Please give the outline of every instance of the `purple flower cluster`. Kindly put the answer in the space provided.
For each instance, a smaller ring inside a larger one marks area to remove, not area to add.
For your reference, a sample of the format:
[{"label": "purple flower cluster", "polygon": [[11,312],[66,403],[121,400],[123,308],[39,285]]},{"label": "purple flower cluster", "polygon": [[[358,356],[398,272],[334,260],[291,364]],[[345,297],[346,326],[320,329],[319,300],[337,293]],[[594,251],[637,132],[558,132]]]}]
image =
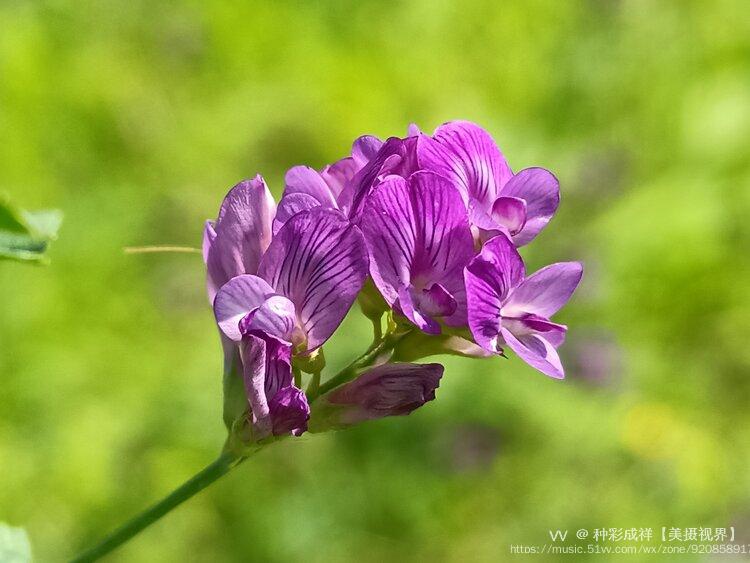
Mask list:
[{"label": "purple flower cluster", "polygon": [[[439,127],[431,137],[410,126],[408,137],[382,140],[367,135],[355,140],[350,155],[319,171],[299,165],[286,172],[284,193],[277,207],[262,177],[237,184],[225,198],[216,221],[206,222],[203,245],[209,295],[228,357],[239,352],[253,440],[304,432],[316,408],[336,413],[334,425],[410,412],[433,398],[444,368],[440,364],[389,364],[388,345],[409,332],[465,334],[488,353],[502,354],[505,345],[535,369],[558,379],[565,375],[556,349],[563,341],[567,327],[549,320],[569,299],[582,277],[580,263],[556,263],[528,276],[517,248],[530,242],[552,218],[560,202],[557,178],[543,168],[529,168],[514,174],[489,134],[471,122],[450,122]],[[318,397],[319,379],[302,392],[300,370],[320,378],[320,348],[333,334],[361,292],[368,275],[383,298],[390,320],[384,336],[378,331],[369,352],[336,387]]]}]

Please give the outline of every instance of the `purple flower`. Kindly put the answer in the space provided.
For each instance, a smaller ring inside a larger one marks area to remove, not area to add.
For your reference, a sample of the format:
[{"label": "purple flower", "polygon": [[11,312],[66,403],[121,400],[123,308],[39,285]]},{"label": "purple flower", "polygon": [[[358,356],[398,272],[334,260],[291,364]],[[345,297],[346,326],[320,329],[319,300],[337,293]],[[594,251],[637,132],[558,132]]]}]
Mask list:
[{"label": "purple flower", "polygon": [[296,166],[288,170],[285,176],[285,188],[273,225],[274,235],[292,217],[299,212],[320,207],[330,209],[339,210],[338,198],[344,186],[353,176],[357,169],[356,161],[350,157],[341,160],[327,167],[321,173],[307,166]]},{"label": "purple flower", "polygon": [[242,359],[244,384],[252,414],[255,439],[262,439],[270,434],[279,435],[291,432],[297,435],[305,431],[310,412],[304,393],[294,385],[291,367],[291,348],[279,340],[259,331],[245,334],[240,343],[240,354]]},{"label": "purple flower", "polygon": [[423,364],[396,363],[378,366],[366,372],[353,381],[342,386],[331,392],[323,398],[331,405],[339,407],[334,425],[348,425],[389,416],[407,415],[427,402],[435,399],[435,391],[443,374],[444,368],[441,364]]},{"label": "purple flower", "polygon": [[467,320],[463,269],[474,254],[473,243],[466,212],[458,191],[450,181],[432,172],[416,172],[406,180],[398,176],[389,176],[368,196],[360,223],[367,242],[370,255],[371,274],[375,284],[387,302],[402,313],[413,323],[427,333],[439,334],[441,329],[437,319],[442,319],[448,326],[464,326]]},{"label": "purple flower", "polygon": [[564,378],[564,372],[556,349],[563,341],[567,327],[552,322],[548,319],[566,303],[579,283],[582,275],[582,265],[576,262],[558,263],[543,268],[526,278],[524,264],[514,245],[502,234],[486,242],[480,254],[471,261],[465,270],[469,325],[476,342],[486,350],[497,353],[502,351],[501,345],[506,344],[529,365],[554,378]]},{"label": "purple flower", "polygon": [[395,137],[391,137],[384,142],[368,162],[347,185],[341,196],[342,206],[352,220],[358,221],[363,210],[367,199],[373,188],[377,186],[382,180],[390,175],[397,175],[405,178],[419,169],[416,160],[416,137],[409,137],[402,139]]},{"label": "purple flower", "polygon": [[[337,211],[317,208],[294,215],[277,233],[260,261],[256,275],[238,275],[222,286],[214,300],[214,311],[218,325],[226,337],[240,344],[245,383],[257,433],[261,436],[288,427],[291,421],[306,420],[309,411],[305,398],[292,383],[290,358],[292,353],[309,353],[322,345],[340,324],[360,290],[367,274],[368,260],[362,233]],[[292,431],[304,431],[303,426],[295,426]]]},{"label": "purple flower", "polygon": [[263,178],[258,174],[254,179],[241,182],[230,190],[223,201],[216,222],[207,221],[204,228],[203,245],[203,256],[207,266],[207,287],[209,299],[212,303],[218,288],[237,275],[256,272],[262,255],[271,242],[271,226],[276,208],[273,198]]},{"label": "purple flower", "polygon": [[319,171],[306,166],[295,166],[288,170],[285,176],[285,187],[273,225],[274,234],[278,231],[286,221],[298,212],[319,207],[340,210],[346,214],[348,207],[345,202],[351,199],[350,193],[342,195],[346,188],[351,191],[350,185],[354,180],[355,176],[375,158],[383,145],[382,140],[370,135],[364,135],[355,140],[352,146],[351,156],[343,158]]},{"label": "purple flower", "polygon": [[[217,221],[205,223],[204,256],[208,271],[207,285],[225,351],[225,420],[230,428],[251,408],[253,439],[305,432],[311,414],[305,394],[295,385],[291,363],[303,361],[332,335],[362,290],[368,272],[373,279],[363,298],[363,312],[375,322],[375,334],[380,335],[382,311],[389,306],[419,328],[380,354],[394,361],[407,361],[442,352],[479,356],[501,352],[506,344],[531,365],[556,378],[564,375],[556,349],[563,341],[566,327],[548,320],[568,299],[582,277],[578,263],[554,264],[525,279],[523,263],[515,248],[532,240],[550,220],[559,204],[559,186],[553,175],[542,168],[529,168],[514,175],[489,134],[473,123],[457,121],[442,125],[430,137],[411,124],[406,138],[363,136],[354,141],[350,155],[320,170],[298,165],[286,173],[284,194],[277,209],[262,177],[236,185],[224,199]],[[375,368],[354,381],[325,395],[325,413],[333,409],[349,422],[393,414],[404,414],[433,398],[443,367],[436,365],[394,364]],[[474,241],[487,241],[478,256]],[[377,345],[388,342],[388,331]]]},{"label": "purple flower", "polygon": [[374,136],[366,135],[354,140],[351,156],[340,160],[319,172],[307,166],[295,166],[288,171],[285,177],[285,188],[273,226],[274,234],[290,218],[301,211],[319,207],[341,210],[348,218],[355,220],[359,217],[366,197],[372,188],[376,185],[388,174],[397,174],[406,176],[416,169],[415,160],[415,146],[416,138],[401,139],[393,137],[384,142]]},{"label": "purple flower", "polygon": [[346,187],[350,185],[357,173],[375,158],[383,143],[375,137],[367,135],[354,140],[351,155],[327,166],[321,172],[306,166],[295,166],[288,170],[285,176],[285,187],[273,225],[274,234],[278,231],[289,218],[302,211],[319,207],[341,210],[346,212],[347,208],[343,201],[351,198],[350,194],[341,196]]},{"label": "purple flower", "polygon": [[416,158],[421,168],[435,171],[454,181],[458,187],[469,212],[470,221],[482,234],[482,239],[486,240],[500,233],[507,233],[518,247],[527,244],[543,229],[553,216],[559,204],[559,182],[550,172],[542,168],[528,168],[514,175],[502,154],[489,134],[477,125],[467,121],[453,121],[440,126],[432,137],[421,135],[416,146]]}]

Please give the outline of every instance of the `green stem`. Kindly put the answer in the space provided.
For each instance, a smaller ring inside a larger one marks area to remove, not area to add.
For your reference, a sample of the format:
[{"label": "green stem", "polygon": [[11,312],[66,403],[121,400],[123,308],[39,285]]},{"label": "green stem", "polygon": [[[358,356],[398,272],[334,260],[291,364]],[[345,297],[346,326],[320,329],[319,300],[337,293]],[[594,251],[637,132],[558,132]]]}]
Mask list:
[{"label": "green stem", "polygon": [[376,341],[381,340],[383,335],[382,328],[382,316],[376,318],[372,318],[374,339]]},{"label": "green stem", "polygon": [[308,399],[311,403],[317,397],[354,378],[358,373],[362,369],[370,366],[380,354],[391,348],[402,338],[408,333],[387,333],[379,342],[375,342],[367,351],[352,362],[338,373],[319,386],[316,393],[312,394],[308,393]]},{"label": "green stem", "polygon": [[321,376],[321,371],[317,371],[312,374],[312,376],[306,392],[308,396],[316,396],[319,392]]},{"label": "green stem", "polygon": [[[70,563],[88,563],[98,560],[132,538],[141,531],[157,521],[179,505],[207,487],[245,460],[244,454],[239,455],[227,449],[213,462],[167,496],[111,533],[98,544],[72,559]],[[379,339],[376,331],[376,339],[366,352],[324,383],[320,384],[320,372],[313,373],[313,377],[307,393],[310,403],[319,396],[352,379],[363,369],[370,366],[380,354],[389,350],[409,332],[397,333],[391,329]],[[302,374],[295,369],[295,379]]]},{"label": "green stem", "polygon": [[155,522],[182,503],[213,483],[245,459],[227,451],[221,454],[216,460],[191,478],[164,498],[114,531],[95,546],[85,551],[72,560],[71,563],[86,563],[96,561],[133,537],[141,531]]}]

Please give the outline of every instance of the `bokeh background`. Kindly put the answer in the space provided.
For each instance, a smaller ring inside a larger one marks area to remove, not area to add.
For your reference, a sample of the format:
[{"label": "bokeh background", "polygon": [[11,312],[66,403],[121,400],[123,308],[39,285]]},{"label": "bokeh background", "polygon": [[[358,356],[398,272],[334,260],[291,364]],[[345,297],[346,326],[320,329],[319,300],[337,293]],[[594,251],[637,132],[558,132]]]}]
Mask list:
[{"label": "bokeh background", "polygon": [[[497,561],[509,558],[509,544],[543,543],[550,528],[735,526],[738,540],[750,544],[750,227],[750,22],[745,1],[409,2],[91,2],[6,0],[0,4],[0,189],[26,208],[61,207],[66,217],[48,267],[0,262],[0,521],[27,528],[37,560],[61,561],[167,492],[214,458],[222,444],[220,347],[204,291],[204,270],[198,254],[125,255],[122,247],[153,244],[199,245],[203,221],[215,215],[225,191],[240,179],[262,172],[278,197],[285,169],[296,164],[323,165],[344,155],[358,134],[401,135],[412,120],[428,131],[449,119],[472,119],[490,129],[515,170],[536,164],[553,170],[562,182],[562,204],[558,216],[523,254],[531,271],[552,261],[579,259],[587,264],[584,283],[558,319],[572,327],[563,354],[569,376],[564,382],[549,380],[515,358],[480,361],[450,357],[437,400],[409,417],[372,422],[350,431],[303,437],[268,449],[111,556],[110,561],[314,561]],[[334,368],[359,354],[370,335],[356,310],[325,351]]]}]

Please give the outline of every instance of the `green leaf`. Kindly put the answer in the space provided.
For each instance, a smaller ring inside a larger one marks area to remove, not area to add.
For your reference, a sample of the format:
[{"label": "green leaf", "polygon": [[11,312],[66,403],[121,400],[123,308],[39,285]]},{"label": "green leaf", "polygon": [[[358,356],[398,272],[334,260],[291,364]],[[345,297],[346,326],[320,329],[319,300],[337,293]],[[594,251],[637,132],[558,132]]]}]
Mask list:
[{"label": "green leaf", "polygon": [[4,523],[0,522],[0,560],[4,563],[28,563],[32,562],[31,547],[26,531],[22,528],[14,528]]},{"label": "green leaf", "polygon": [[47,262],[46,253],[49,242],[57,238],[57,233],[62,221],[62,213],[57,210],[46,210],[30,212],[19,209],[10,202],[7,197],[0,195],[0,259],[11,259],[20,261]]}]

